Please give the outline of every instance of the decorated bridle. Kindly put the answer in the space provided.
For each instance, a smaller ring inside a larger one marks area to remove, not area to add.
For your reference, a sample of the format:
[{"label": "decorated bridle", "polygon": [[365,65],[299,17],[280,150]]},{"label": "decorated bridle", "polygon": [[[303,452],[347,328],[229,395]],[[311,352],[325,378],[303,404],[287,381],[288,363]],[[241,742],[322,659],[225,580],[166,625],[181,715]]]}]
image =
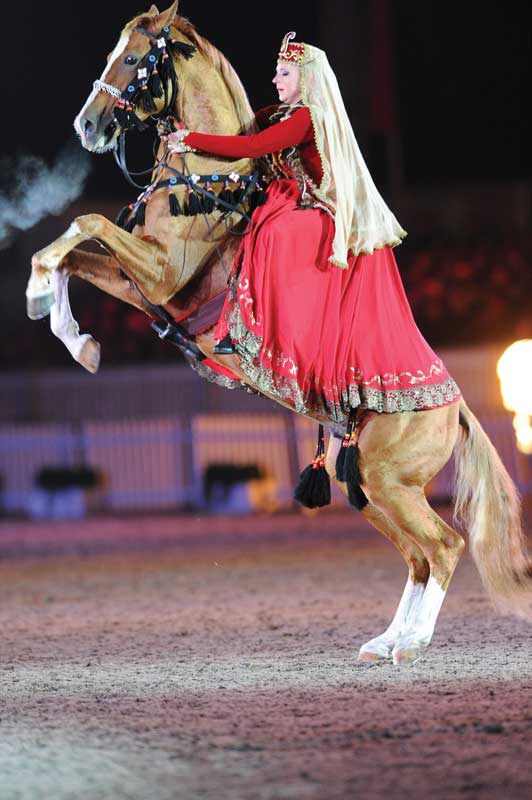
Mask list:
[{"label": "decorated bridle", "polygon": [[[218,252],[229,280],[229,274],[224,262],[223,255],[214,237],[206,215],[218,208],[226,217],[236,213],[249,223],[252,210],[265,202],[266,196],[258,172],[242,176],[233,172],[227,175],[194,175],[188,170],[184,154],[182,158],[185,174],[166,163],[169,153],[167,146],[161,159],[156,158],[156,165],[140,172],[132,172],[127,168],[125,152],[125,137],[129,130],[145,131],[150,126],[136,115],[138,107],[152,118],[157,110],[155,99],[164,96],[164,105],[156,118],[159,132],[171,133],[181,122],[174,109],[178,94],[178,81],[172,55],[182,54],[187,60],[192,57],[197,48],[172,37],[168,25],[157,35],[143,27],[138,26],[133,29],[147,36],[153,41],[151,48],[138,64],[136,77],[123,90],[99,79],[94,81],[93,88],[115,98],[114,116],[120,128],[117,146],[114,151],[115,160],[130,184],[142,190],[136,201],[122,209],[115,223],[131,233],[136,225],[144,226],[147,201],[155,191],[166,188],[168,192],[169,211],[172,216],[203,214],[212,240]],[[195,337],[190,334],[161,306],[157,306],[147,301],[152,313],[160,319],[152,322],[152,327],[162,339],[167,339],[199,361],[206,357],[194,343]],[[188,196],[181,207],[174,190],[180,184],[188,188]],[[144,186],[136,183],[132,176],[148,175],[156,172],[151,182]],[[211,187],[220,183],[223,188],[217,195]],[[229,233],[243,235],[245,231],[228,228]],[[161,179],[162,170],[172,173],[170,178]],[[228,187],[231,181],[239,187],[233,191]]]},{"label": "decorated bridle", "polygon": [[[170,34],[170,29],[167,25],[158,35],[138,25],[133,31],[139,32],[153,40],[153,44],[149,51],[138,64],[136,77],[122,90],[101,80],[96,80],[93,85],[95,89],[106,92],[117,99],[114,111],[117,122],[124,132],[134,128],[144,130],[148,127],[136,114],[137,104],[146,113],[153,114],[156,110],[154,99],[165,95],[165,103],[160,115],[166,114],[174,105],[177,95],[178,84],[173,60],[169,54],[180,54],[189,60],[195,52],[195,47],[175,39]],[[168,82],[172,88],[170,98],[168,94]]]},{"label": "decorated bridle", "polygon": [[[249,215],[244,209],[244,202],[248,204],[250,212],[265,201],[265,195],[257,173],[242,176],[236,173],[203,175],[181,172],[167,164],[168,150],[149,169],[133,173],[127,168],[125,152],[125,140],[127,131],[135,129],[142,132],[148,129],[148,124],[137,116],[137,107],[152,117],[157,108],[154,99],[164,97],[164,104],[156,119],[165,132],[169,133],[182,123],[174,110],[178,92],[178,80],[172,56],[179,54],[190,60],[196,50],[194,46],[173,38],[169,26],[165,26],[160,33],[156,34],[138,25],[134,30],[150,38],[153,43],[149,51],[138,64],[136,77],[123,90],[101,80],[94,81],[93,88],[116,98],[114,116],[120,128],[117,146],[114,151],[115,159],[129,183],[142,191],[135,202],[121,210],[115,224],[131,232],[136,225],[145,225],[146,202],[154,191],[166,188],[169,194],[169,211],[172,216],[209,214],[216,208],[227,214],[236,213],[249,221]],[[173,191],[179,185],[185,185],[188,190],[188,195],[182,207]],[[153,174],[155,168],[155,175],[151,183],[143,185],[134,182],[133,176]],[[171,178],[160,180],[163,168],[173,174]],[[223,188],[217,195],[212,188],[219,183]],[[236,183],[238,188],[232,192],[229,187],[230,182]],[[186,170],[186,163],[183,155],[183,163]]]}]

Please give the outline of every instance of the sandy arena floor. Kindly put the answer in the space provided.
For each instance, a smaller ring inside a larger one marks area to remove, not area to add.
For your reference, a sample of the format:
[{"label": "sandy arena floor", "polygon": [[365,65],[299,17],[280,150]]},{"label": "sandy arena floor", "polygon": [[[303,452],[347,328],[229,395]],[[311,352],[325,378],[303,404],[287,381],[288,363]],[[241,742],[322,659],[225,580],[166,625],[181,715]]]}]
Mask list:
[{"label": "sandy arena floor", "polygon": [[532,797],[532,625],[491,612],[470,559],[464,558],[452,583],[432,645],[422,661],[409,668],[357,664],[357,646],[383,630],[397,605],[407,574],[396,551],[357,514],[326,514],[319,516],[287,515],[255,519],[178,518],[105,520],[77,523],[0,525],[1,643],[0,800],[299,800],[503,798]]}]

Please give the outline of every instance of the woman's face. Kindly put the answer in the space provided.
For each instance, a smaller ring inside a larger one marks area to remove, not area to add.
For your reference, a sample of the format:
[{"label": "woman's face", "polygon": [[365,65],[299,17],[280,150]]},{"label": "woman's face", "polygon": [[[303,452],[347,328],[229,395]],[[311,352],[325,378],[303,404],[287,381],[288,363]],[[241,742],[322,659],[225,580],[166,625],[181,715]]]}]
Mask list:
[{"label": "woman's face", "polygon": [[300,68],[295,64],[283,62],[278,62],[273,82],[277,89],[280,102],[293,105],[300,101],[301,97],[300,78]]}]

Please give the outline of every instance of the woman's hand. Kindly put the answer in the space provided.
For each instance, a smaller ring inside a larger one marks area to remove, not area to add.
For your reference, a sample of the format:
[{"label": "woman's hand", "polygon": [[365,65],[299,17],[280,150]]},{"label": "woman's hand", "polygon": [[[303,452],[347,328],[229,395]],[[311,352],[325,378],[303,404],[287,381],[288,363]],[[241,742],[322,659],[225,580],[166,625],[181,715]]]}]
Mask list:
[{"label": "woman's hand", "polygon": [[170,152],[174,154],[180,154],[193,151],[191,147],[186,145],[183,140],[189,132],[186,128],[180,128],[176,131],[171,133],[166,137],[162,137],[165,141]]}]

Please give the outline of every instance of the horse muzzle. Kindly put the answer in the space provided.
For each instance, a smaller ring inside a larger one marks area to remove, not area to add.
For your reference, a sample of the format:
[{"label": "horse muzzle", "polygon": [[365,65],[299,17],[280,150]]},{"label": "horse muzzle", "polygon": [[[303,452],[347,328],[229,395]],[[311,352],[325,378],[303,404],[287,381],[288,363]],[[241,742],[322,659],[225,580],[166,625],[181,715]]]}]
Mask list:
[{"label": "horse muzzle", "polygon": [[74,127],[81,141],[82,146],[90,152],[101,153],[114,149],[119,127],[113,114],[101,114],[98,119],[97,114],[92,114],[88,110],[79,115],[74,122]]}]

